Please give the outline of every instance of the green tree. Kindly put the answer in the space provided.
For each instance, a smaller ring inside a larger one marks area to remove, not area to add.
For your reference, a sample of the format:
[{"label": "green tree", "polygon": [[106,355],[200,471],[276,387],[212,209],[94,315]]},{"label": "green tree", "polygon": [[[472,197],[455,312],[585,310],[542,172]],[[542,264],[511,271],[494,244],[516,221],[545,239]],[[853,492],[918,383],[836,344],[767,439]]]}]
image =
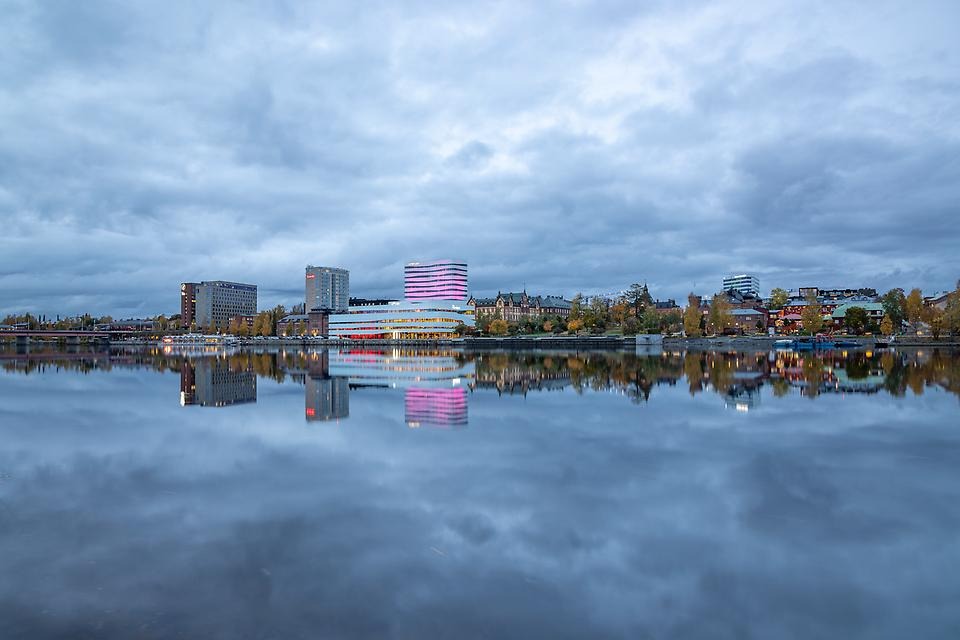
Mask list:
[{"label": "green tree", "polygon": [[641,323],[636,317],[631,316],[625,319],[623,326],[623,331],[624,335],[635,335],[640,332],[641,328]]},{"label": "green tree", "polygon": [[953,335],[960,331],[960,282],[958,282],[956,290],[948,297],[947,304],[943,316],[943,323],[945,328]]},{"label": "green tree", "polygon": [[855,306],[847,309],[844,320],[844,324],[848,331],[855,334],[860,335],[867,325],[869,319],[866,310],[861,307]]},{"label": "green tree", "polygon": [[769,304],[769,308],[777,310],[783,308],[783,307],[789,299],[789,292],[781,288],[774,288],[771,293]]},{"label": "green tree", "polygon": [[713,331],[717,334],[722,334],[724,329],[732,324],[732,317],[730,313],[730,305],[725,294],[720,293],[713,296],[709,312],[709,321]]},{"label": "green tree", "polygon": [[906,318],[911,324],[915,326],[921,321],[924,308],[922,292],[919,288],[914,288],[906,298],[904,308]]},{"label": "green tree", "polygon": [[890,319],[895,332],[899,332],[906,315],[906,297],[902,288],[896,288],[889,291],[881,297],[881,302],[884,308],[885,317]]},{"label": "green tree", "polygon": [[632,307],[635,316],[640,318],[647,307],[652,305],[653,301],[646,284],[633,283],[623,295],[624,300]]},{"label": "green tree", "polygon": [[692,292],[688,297],[688,304],[683,313],[683,321],[684,331],[687,337],[701,337],[701,323],[702,315],[699,308],[699,300]]},{"label": "green tree", "polygon": [[647,333],[660,333],[660,326],[661,318],[659,313],[651,306],[645,310],[642,317],[643,323],[643,330]]},{"label": "green tree", "polygon": [[571,302],[571,308],[569,316],[569,320],[573,321],[582,319],[583,311],[583,298],[582,294],[578,292],[573,298]]},{"label": "green tree", "polygon": [[809,292],[806,298],[806,304],[801,314],[801,321],[804,329],[808,334],[813,335],[821,330],[823,323],[821,308],[821,304],[813,292]]}]

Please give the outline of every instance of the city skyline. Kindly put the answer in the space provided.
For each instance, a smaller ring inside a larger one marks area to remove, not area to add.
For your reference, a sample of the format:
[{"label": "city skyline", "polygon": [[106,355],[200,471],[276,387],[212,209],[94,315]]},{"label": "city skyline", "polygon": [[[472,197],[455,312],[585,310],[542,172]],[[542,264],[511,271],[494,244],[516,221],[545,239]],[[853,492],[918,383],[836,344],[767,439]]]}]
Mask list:
[{"label": "city skyline", "polygon": [[960,167],[960,47],[953,33],[960,5],[945,1],[873,3],[871,11],[852,11],[840,2],[695,2],[538,5],[301,6],[266,3],[242,9],[226,4],[13,2],[0,24],[7,52],[0,66],[0,106],[6,131],[0,142],[0,313],[69,314],[89,312],[136,318],[176,311],[176,283],[218,278],[258,284],[261,308],[301,301],[305,263],[341,265],[351,271],[351,291],[370,298],[400,296],[402,265],[421,256],[453,256],[470,264],[470,294],[494,295],[498,290],[590,294],[620,290],[639,280],[664,299],[712,291],[722,274],[754,273],[764,286],[852,286],[952,289],[960,275]]}]

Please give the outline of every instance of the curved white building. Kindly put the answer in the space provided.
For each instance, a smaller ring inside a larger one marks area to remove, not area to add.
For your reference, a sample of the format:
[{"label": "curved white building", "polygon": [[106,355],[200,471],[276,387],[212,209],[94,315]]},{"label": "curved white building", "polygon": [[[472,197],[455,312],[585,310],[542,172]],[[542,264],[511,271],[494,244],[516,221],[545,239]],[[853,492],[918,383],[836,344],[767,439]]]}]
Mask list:
[{"label": "curved white building", "polygon": [[404,298],[409,301],[434,300],[446,300],[467,301],[468,295],[467,263],[449,260],[428,262],[412,262],[405,265],[404,276]]},{"label": "curved white building", "polygon": [[405,300],[381,305],[351,306],[346,313],[330,314],[329,319],[329,336],[334,337],[361,339],[416,339],[453,337],[456,328],[460,323],[471,327],[475,325],[473,310],[466,303],[447,300]]}]

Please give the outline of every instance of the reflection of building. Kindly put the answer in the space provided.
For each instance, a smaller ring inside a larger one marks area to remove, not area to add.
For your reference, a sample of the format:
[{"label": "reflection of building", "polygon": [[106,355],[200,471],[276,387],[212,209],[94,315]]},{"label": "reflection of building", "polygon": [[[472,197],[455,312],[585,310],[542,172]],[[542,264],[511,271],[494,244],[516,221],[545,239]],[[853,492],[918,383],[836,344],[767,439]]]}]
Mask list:
[{"label": "reflection of building", "polygon": [[430,300],[443,300],[466,301],[468,297],[467,263],[444,260],[431,262],[413,262],[405,265],[404,274],[404,296],[407,301]]},{"label": "reflection of building", "polygon": [[[183,283],[181,292],[182,300],[181,311],[184,312],[184,305],[195,306],[195,321],[198,327],[205,328],[211,327],[223,330],[228,328],[230,318],[234,316],[251,315],[257,313],[257,286],[253,285],[222,281],[212,281],[197,283]],[[188,305],[184,300],[191,284],[195,293],[194,301]]]},{"label": "reflection of building", "polygon": [[452,337],[458,325],[474,326],[474,316],[472,310],[466,304],[441,300],[433,300],[411,301],[410,300],[382,305],[374,305],[350,307],[348,313],[338,313],[329,315],[329,331],[331,336],[349,338],[401,339],[434,338]]},{"label": "reflection of building", "polygon": [[416,388],[412,387],[405,390],[405,419],[408,425],[414,428],[424,426],[449,427],[456,427],[465,426],[468,422],[468,405],[465,387],[439,388]]},{"label": "reflection of building", "polygon": [[220,407],[238,404],[256,402],[257,394],[256,376],[254,372],[231,370],[227,362],[218,358],[204,358],[192,362],[185,362],[181,371],[181,402],[183,406],[191,405]]},{"label": "reflection of building", "polygon": [[345,377],[318,376],[310,374],[306,376],[305,405],[305,414],[307,421],[325,421],[342,419],[349,417],[349,380]]},{"label": "reflection of building", "polygon": [[335,312],[341,312],[346,311],[349,305],[349,271],[341,268],[308,266],[306,267],[305,284],[305,308],[308,312],[313,309],[320,309]]}]

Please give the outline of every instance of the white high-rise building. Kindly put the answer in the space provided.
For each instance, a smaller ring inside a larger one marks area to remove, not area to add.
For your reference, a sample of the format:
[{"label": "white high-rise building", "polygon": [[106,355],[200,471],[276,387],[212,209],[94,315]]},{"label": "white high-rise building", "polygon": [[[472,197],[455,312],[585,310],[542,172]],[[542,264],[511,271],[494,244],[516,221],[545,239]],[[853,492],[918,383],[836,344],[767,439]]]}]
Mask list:
[{"label": "white high-rise building", "polygon": [[308,266],[306,267],[305,282],[305,310],[320,309],[335,312],[346,312],[349,304],[349,271],[341,268]]},{"label": "white high-rise building", "polygon": [[758,297],[760,291],[758,278],[750,274],[739,274],[725,277],[723,281],[722,291],[726,291],[733,289],[745,294],[751,294]]}]

